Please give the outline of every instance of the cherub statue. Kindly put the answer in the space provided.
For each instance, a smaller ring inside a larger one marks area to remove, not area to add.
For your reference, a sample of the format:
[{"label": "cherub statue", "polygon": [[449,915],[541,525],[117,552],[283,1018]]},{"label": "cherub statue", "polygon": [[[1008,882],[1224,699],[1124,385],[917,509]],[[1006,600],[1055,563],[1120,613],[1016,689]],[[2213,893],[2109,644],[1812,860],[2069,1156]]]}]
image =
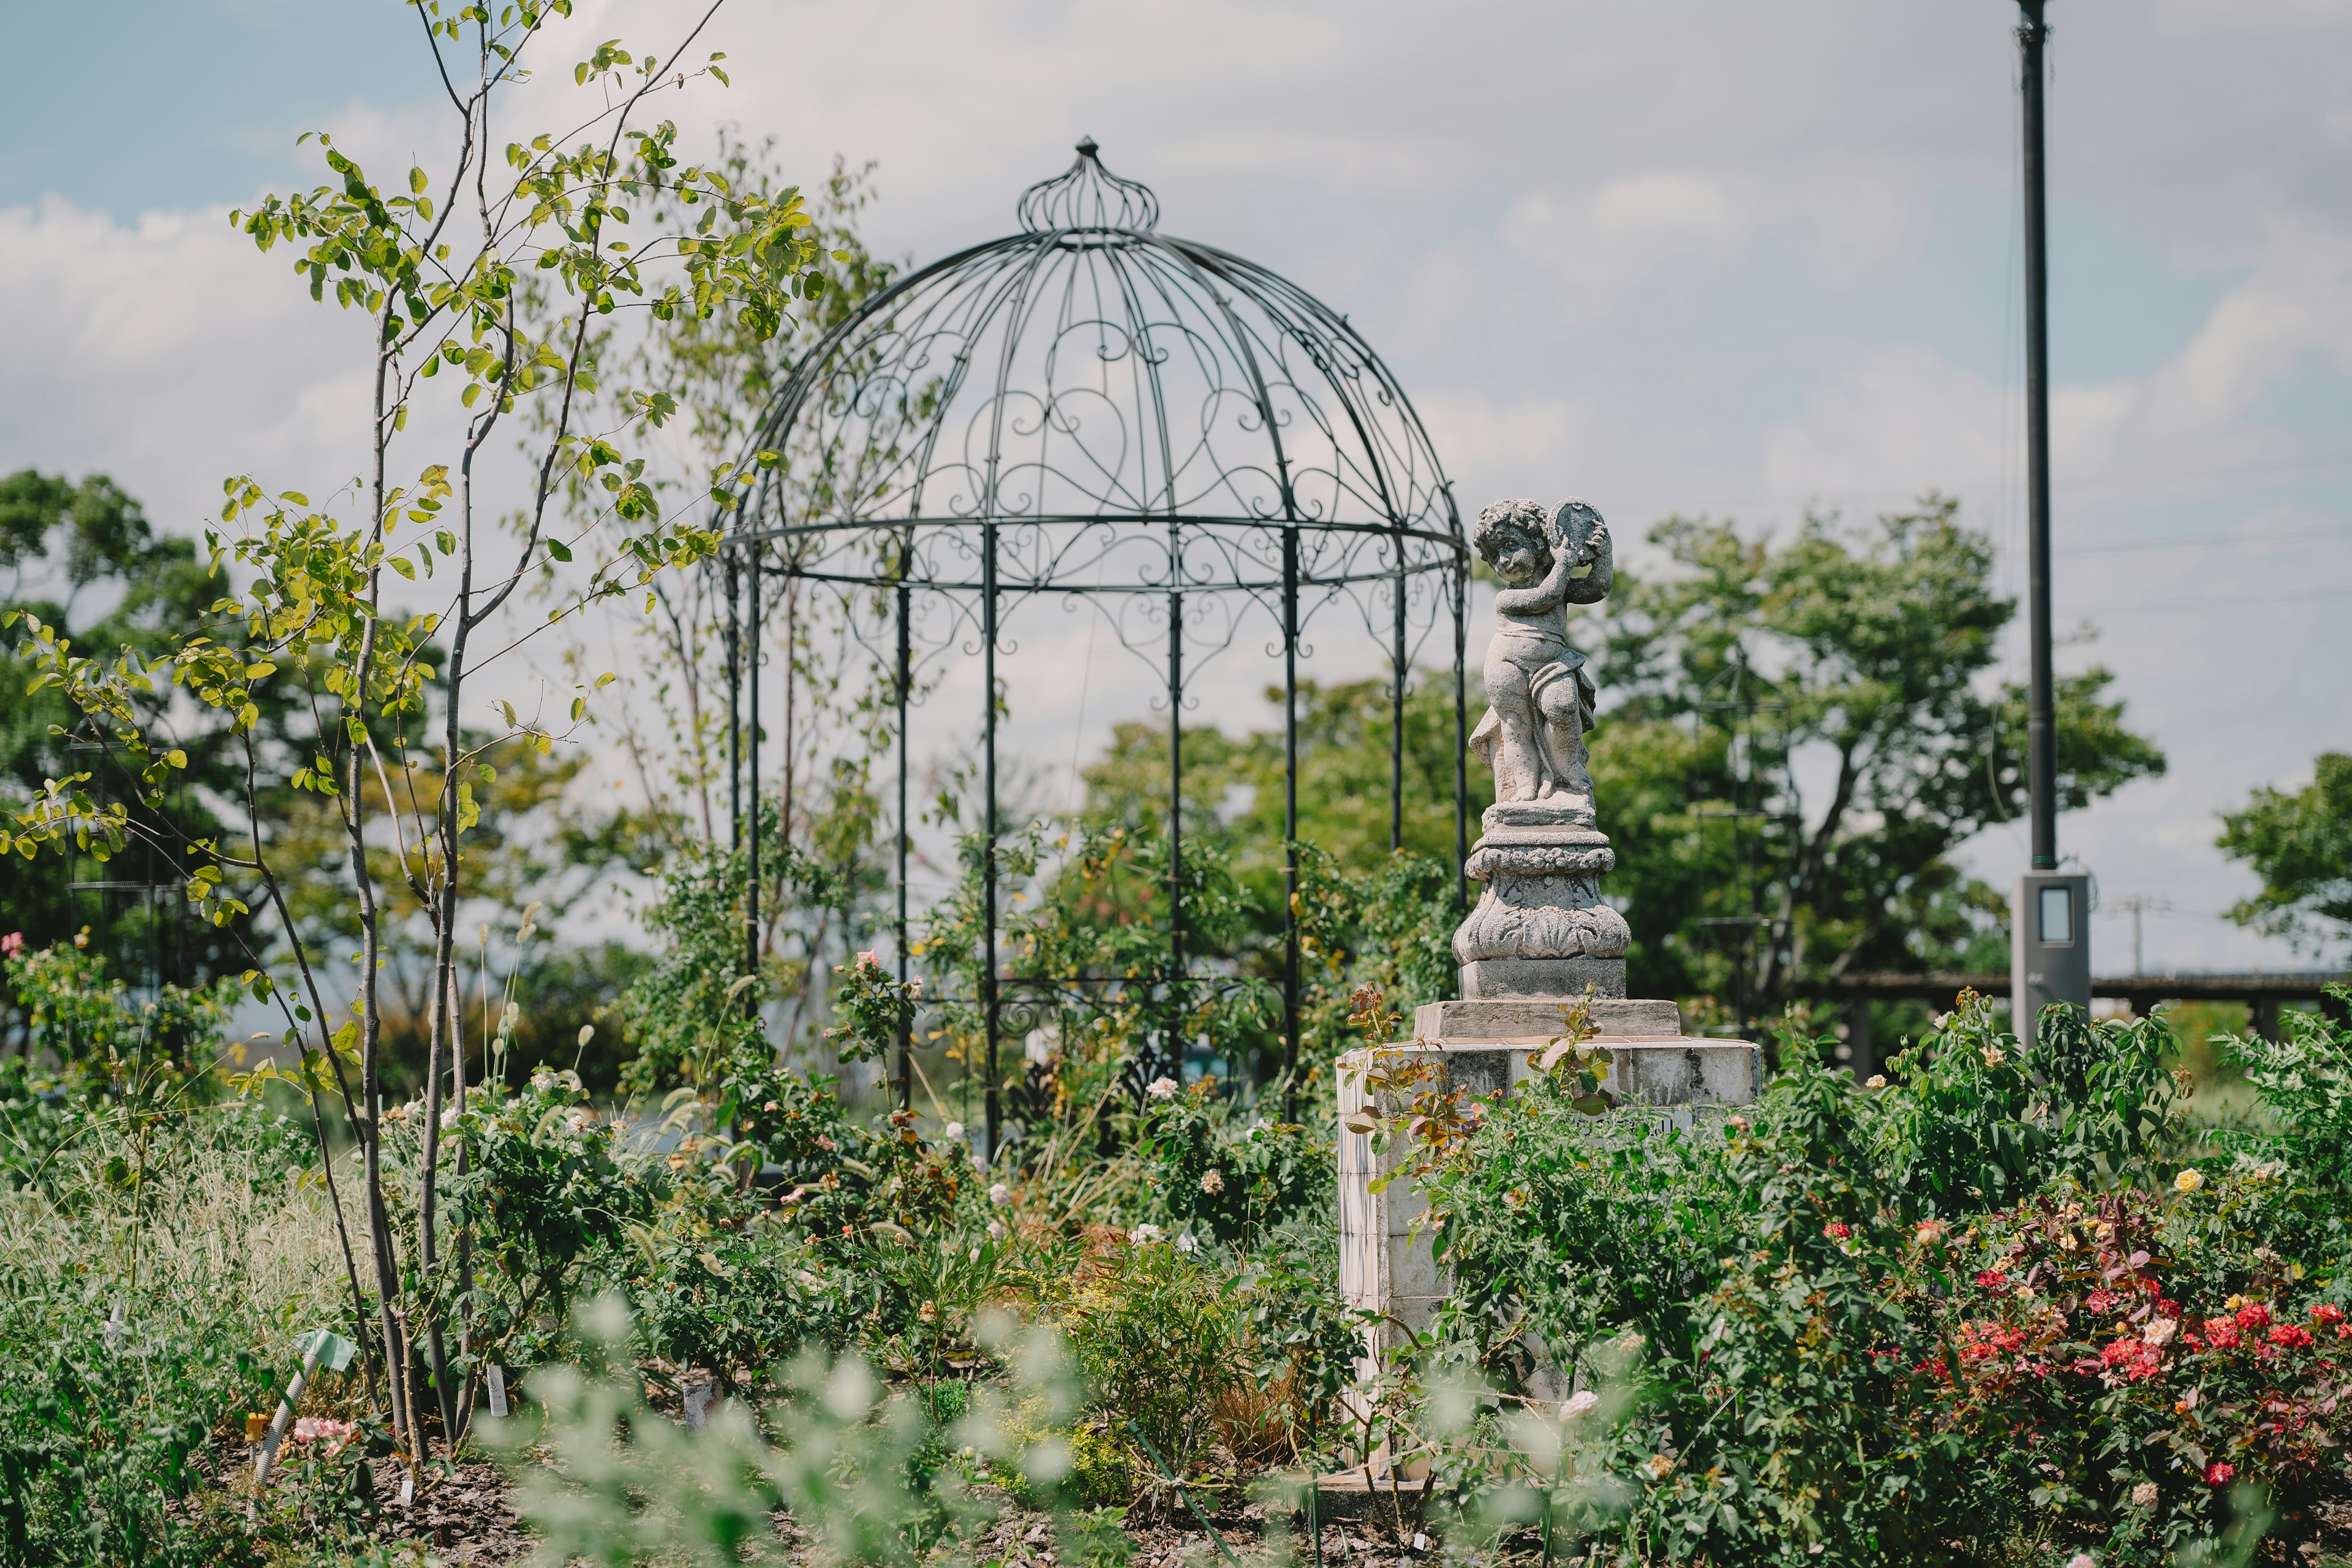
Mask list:
[{"label": "cherub statue", "polygon": [[1594,508],[1570,498],[1548,512],[1538,502],[1521,499],[1490,504],[1478,516],[1472,542],[1506,584],[1496,596],[1496,629],[1486,654],[1484,673],[1489,708],[1468,742],[1494,769],[1497,803],[1545,803],[1590,824],[1593,808],[1584,736],[1592,722],[1596,695],[1582,656],[1567,642],[1566,612],[1569,604],[1592,604],[1605,597],[1613,582],[1612,545],[1606,525]]}]

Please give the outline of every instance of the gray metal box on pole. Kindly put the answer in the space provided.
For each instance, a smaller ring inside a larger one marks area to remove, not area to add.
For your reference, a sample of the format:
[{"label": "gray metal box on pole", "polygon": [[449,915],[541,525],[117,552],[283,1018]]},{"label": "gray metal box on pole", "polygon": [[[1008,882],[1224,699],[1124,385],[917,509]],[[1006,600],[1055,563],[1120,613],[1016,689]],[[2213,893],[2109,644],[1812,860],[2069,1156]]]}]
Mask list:
[{"label": "gray metal box on pole", "polygon": [[2089,920],[2090,878],[2084,872],[2027,871],[2017,876],[2012,902],[2012,1028],[2021,1039],[2031,1041],[2038,1015],[2050,1004],[2063,1002],[2087,1014],[2092,995]]}]

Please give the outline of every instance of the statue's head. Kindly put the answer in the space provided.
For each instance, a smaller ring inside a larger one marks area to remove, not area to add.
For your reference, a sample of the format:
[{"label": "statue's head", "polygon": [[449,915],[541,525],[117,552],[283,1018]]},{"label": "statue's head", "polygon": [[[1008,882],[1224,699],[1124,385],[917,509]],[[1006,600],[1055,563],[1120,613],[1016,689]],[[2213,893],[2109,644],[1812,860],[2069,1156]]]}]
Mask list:
[{"label": "statue's head", "polygon": [[1535,500],[1513,499],[1492,503],[1480,511],[1473,534],[1474,547],[1505,582],[1517,587],[1536,581],[1550,570],[1553,563],[1548,534],[1549,510]]}]

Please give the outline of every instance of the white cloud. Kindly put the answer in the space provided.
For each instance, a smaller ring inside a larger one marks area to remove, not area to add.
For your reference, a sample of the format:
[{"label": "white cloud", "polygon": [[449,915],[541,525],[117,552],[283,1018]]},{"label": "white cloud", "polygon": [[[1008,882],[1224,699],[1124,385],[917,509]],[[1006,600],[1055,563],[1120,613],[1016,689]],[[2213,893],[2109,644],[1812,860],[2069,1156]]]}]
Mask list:
[{"label": "white cloud", "polygon": [[283,252],[265,258],[227,225],[226,209],[148,215],[127,226],[52,198],[36,209],[0,208],[0,293],[41,307],[0,313],[0,468],[110,472],[142,499],[159,523],[189,532],[217,511],[220,479],[248,469],[285,484],[333,482],[355,471],[364,426],[365,387],[348,374],[367,342],[363,322],[308,300]]}]

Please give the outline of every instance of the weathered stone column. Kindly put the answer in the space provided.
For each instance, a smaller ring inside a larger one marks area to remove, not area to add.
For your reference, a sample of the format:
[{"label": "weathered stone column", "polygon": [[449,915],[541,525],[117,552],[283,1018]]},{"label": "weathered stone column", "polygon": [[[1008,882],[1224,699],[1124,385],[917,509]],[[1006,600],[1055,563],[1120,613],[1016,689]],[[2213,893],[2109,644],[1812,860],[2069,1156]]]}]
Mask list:
[{"label": "weathered stone column", "polygon": [[[1416,1012],[1414,1041],[1350,1052],[1340,1061],[1338,1148],[1340,1284],[1349,1306],[1379,1312],[1391,1323],[1374,1336],[1375,1352],[1401,1343],[1403,1330],[1425,1328],[1449,1287],[1433,1254],[1430,1237],[1410,1235],[1426,1203],[1406,1177],[1374,1194],[1371,1184],[1402,1158],[1397,1148],[1376,1161],[1370,1135],[1348,1131],[1347,1118],[1373,1105],[1362,1080],[1376,1054],[1435,1058],[1444,1086],[1483,1094],[1509,1089],[1533,1074],[1532,1058],[1560,1033],[1563,997],[1547,1001],[1446,1002],[1425,1005]],[[1609,1049],[1612,1059],[1604,1086],[1621,1103],[1612,1115],[1664,1115],[1682,1123],[1751,1102],[1760,1088],[1761,1050],[1749,1041],[1682,1037],[1672,1002],[1616,1000],[1594,1003],[1592,1016],[1603,1032],[1588,1042]]]}]

